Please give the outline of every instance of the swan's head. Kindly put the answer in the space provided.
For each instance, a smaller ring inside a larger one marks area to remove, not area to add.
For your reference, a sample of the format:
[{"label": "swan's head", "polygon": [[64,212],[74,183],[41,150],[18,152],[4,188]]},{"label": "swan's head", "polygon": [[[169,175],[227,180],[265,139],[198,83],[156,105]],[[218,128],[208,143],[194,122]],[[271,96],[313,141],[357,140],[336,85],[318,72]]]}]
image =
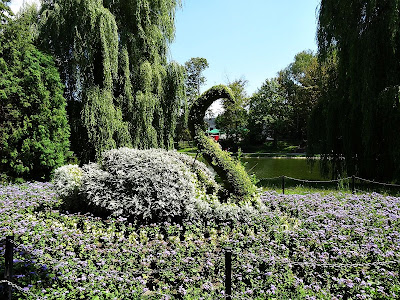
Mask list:
[{"label": "swan's head", "polygon": [[218,85],[209,89],[196,99],[192,105],[189,113],[188,124],[189,129],[193,137],[196,136],[196,131],[198,128],[202,128],[204,124],[204,120],[206,112],[211,105],[216,101],[220,99],[226,99],[233,103],[235,100],[232,92],[230,88],[224,85]]}]

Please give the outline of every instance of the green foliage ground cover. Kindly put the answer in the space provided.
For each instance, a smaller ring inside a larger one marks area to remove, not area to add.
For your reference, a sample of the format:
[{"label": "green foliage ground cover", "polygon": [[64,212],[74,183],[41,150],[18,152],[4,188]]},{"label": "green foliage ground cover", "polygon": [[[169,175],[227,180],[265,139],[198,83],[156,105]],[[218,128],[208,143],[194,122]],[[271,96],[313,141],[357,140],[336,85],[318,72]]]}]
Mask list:
[{"label": "green foliage ground cover", "polygon": [[[28,254],[20,248],[15,252],[15,282],[26,289],[24,293],[14,292],[13,299],[37,299],[37,296],[49,299],[213,299],[223,298],[224,263],[223,250],[227,245],[233,249],[233,295],[249,299],[398,299],[400,291],[399,269],[400,251],[400,199],[376,194],[355,195],[340,193],[325,195],[316,193],[308,195],[282,195],[275,192],[267,192],[260,198],[266,207],[259,216],[237,224],[218,224],[214,221],[185,224],[185,231],[181,225],[165,223],[136,226],[121,218],[104,220],[91,215],[74,214],[60,210],[60,203],[51,184],[34,182],[20,185],[0,186],[0,236],[14,234],[17,242],[34,255]],[[392,264],[377,264],[389,261],[396,261]],[[294,262],[309,262],[305,266]],[[2,257],[0,267],[5,265]],[[3,244],[0,251],[4,253]]]}]

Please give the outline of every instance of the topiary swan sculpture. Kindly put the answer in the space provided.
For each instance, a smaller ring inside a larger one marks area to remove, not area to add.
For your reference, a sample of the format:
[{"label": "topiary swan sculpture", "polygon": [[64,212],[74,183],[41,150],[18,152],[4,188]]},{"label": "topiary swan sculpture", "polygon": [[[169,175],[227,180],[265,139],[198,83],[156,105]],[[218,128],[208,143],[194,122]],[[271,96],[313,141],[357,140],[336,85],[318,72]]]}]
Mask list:
[{"label": "topiary swan sculpture", "polygon": [[[253,211],[253,204],[258,203],[256,199],[256,188],[241,164],[230,156],[228,152],[221,150],[220,146],[205,134],[203,121],[206,110],[216,100],[222,98],[233,100],[231,90],[224,86],[215,86],[199,97],[190,109],[189,127],[201,152],[223,181],[225,192],[220,193],[221,188],[215,181],[211,171],[202,163],[186,155],[173,151],[168,151],[161,149],[153,149],[143,150],[127,148],[113,149],[104,152],[98,163],[92,163],[85,165],[81,168],[75,165],[69,165],[58,168],[55,172],[53,181],[58,193],[63,200],[66,208],[73,211],[87,211],[103,216],[125,217],[132,221],[148,223],[153,222],[172,221],[177,222],[183,219],[208,219],[211,214],[220,215],[219,219],[231,219],[240,215],[242,210],[246,214]],[[221,195],[220,199],[230,202],[222,204],[217,197],[217,192]]]}]

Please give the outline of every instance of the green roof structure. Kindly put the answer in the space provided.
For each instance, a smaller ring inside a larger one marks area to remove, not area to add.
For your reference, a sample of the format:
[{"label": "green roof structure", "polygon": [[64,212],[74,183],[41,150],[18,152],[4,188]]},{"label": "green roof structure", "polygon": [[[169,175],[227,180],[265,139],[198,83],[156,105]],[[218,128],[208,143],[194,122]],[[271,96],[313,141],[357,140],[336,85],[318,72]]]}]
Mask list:
[{"label": "green roof structure", "polygon": [[208,131],[210,134],[218,134],[221,132],[217,129],[215,129]]}]

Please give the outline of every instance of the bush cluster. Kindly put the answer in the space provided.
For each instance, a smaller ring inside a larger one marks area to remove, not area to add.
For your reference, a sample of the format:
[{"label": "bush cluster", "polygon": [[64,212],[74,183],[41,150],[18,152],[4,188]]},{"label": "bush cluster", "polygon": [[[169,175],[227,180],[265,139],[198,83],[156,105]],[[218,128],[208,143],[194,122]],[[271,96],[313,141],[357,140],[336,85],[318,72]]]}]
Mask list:
[{"label": "bush cluster", "polygon": [[249,204],[241,207],[234,203],[220,203],[217,196],[219,186],[215,181],[212,173],[205,164],[189,156],[173,151],[168,151],[161,149],[142,150],[126,148],[105,151],[99,163],[86,164],[81,168],[76,165],[68,165],[58,168],[54,175],[54,185],[59,195],[63,199],[65,209],[72,211],[91,212],[100,216],[123,217],[137,223],[164,222],[162,221],[177,222],[184,220],[217,220],[223,222],[229,220],[248,220],[249,217],[257,215],[257,210]]},{"label": "bush cluster", "polygon": [[206,191],[212,192],[209,196],[219,188],[211,173],[204,164],[176,151],[168,151],[161,149],[142,150],[126,148],[105,151],[99,163],[86,164],[81,168],[72,165],[64,166],[56,170],[54,178],[54,183],[59,195],[63,198],[67,209],[72,210],[86,210],[102,216],[126,217],[139,222],[179,221],[183,218],[194,218],[199,217],[198,208],[208,206],[199,202],[207,200]]}]

